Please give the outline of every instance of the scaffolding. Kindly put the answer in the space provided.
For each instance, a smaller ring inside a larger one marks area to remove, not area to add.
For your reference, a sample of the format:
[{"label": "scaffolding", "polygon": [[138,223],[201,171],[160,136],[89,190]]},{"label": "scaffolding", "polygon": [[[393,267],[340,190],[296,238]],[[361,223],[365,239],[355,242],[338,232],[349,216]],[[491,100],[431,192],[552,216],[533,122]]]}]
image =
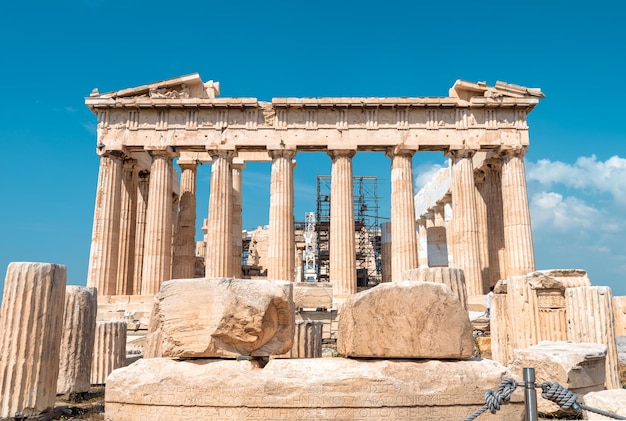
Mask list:
[{"label": "scaffolding", "polygon": [[[357,280],[357,287],[370,287],[376,285],[382,281],[381,260],[381,238],[379,224],[379,211],[378,178],[373,176],[353,176],[353,185],[355,233]],[[317,176],[317,203],[316,216],[317,246],[317,281],[329,281],[329,245],[331,176]]]}]

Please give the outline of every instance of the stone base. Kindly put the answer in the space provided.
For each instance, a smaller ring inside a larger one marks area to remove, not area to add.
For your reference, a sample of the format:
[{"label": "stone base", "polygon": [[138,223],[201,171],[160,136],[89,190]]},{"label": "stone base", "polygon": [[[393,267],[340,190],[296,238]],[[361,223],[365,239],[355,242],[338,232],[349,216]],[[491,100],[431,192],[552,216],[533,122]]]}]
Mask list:
[{"label": "stone base", "polygon": [[[186,420],[193,419],[234,420],[257,419],[270,420],[323,419],[418,420],[463,419],[484,404],[484,392],[488,389],[496,390],[502,379],[511,375],[502,365],[490,360],[443,361],[431,360],[358,360],[343,358],[321,359],[272,360],[263,368],[255,361],[240,361],[213,359],[179,360],[156,358],[141,360],[130,366],[115,371],[108,377],[105,401],[105,419],[120,421],[149,419]],[[481,420],[522,420],[524,416],[523,391],[519,388],[513,395],[510,403],[503,405],[495,416],[487,412],[481,415]]]}]

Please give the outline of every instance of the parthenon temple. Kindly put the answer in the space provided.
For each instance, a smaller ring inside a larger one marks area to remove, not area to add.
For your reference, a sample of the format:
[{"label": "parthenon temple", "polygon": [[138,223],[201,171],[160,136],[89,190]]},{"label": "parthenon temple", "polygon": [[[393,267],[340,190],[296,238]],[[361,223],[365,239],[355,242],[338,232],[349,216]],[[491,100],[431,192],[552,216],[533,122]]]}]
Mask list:
[{"label": "parthenon temple", "polygon": [[[246,162],[271,161],[267,279],[293,281],[297,266],[294,239],[294,158],[300,153],[325,151],[332,162],[329,243],[329,278],[336,303],[356,292],[352,157],[364,151],[384,152],[391,160],[390,252],[383,254],[386,280],[400,280],[404,271],[422,266],[451,266],[464,269],[468,295],[484,294],[499,279],[535,271],[530,220],[523,161],[529,142],[527,115],[544,95],[540,90],[499,82],[493,86],[456,80],[447,97],[333,98],[273,98],[269,103],[252,98],[220,97],[219,82],[203,82],[197,73],[133,88],[101,94],[96,88],[84,102],[97,116],[97,146],[100,162],[87,286],[96,287],[101,295],[156,295],[164,280],[194,277],[197,188],[197,165],[207,163],[212,165],[206,230],[205,277],[241,277],[242,179]],[[452,160],[449,170],[414,198],[413,156],[420,151],[440,151]]]}]

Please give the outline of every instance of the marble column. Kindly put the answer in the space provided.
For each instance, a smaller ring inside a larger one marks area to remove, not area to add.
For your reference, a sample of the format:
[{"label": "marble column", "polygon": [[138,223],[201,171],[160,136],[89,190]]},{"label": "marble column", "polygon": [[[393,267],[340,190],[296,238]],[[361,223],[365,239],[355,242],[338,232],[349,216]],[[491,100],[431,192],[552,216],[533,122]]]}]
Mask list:
[{"label": "marble column", "polygon": [[295,155],[295,150],[278,149],[269,151],[272,161],[270,196],[269,224],[268,265],[267,278],[274,280],[294,281],[295,263],[294,250],[295,246],[293,209],[294,203],[293,176],[293,167],[292,160]]},{"label": "marble column", "polygon": [[382,282],[391,282],[391,275],[392,277],[391,268],[391,249],[392,245],[391,240],[391,222],[385,222],[380,224],[381,234],[381,249],[382,271]]},{"label": "marble column", "polygon": [[479,238],[478,244],[479,248],[480,264],[480,271],[482,283],[482,289],[484,293],[488,292],[490,287],[489,272],[489,268],[491,263],[489,259],[488,234],[487,203],[486,193],[485,170],[479,169],[474,172],[476,210],[477,230]]},{"label": "marble column", "polygon": [[212,160],[208,219],[207,224],[207,242],[205,260],[205,276],[209,278],[214,277],[231,277],[232,264],[232,161],[236,151],[229,150],[209,150]]},{"label": "marble column", "polygon": [[173,154],[168,150],[152,150],[153,161],[150,169],[149,198],[146,214],[146,229],[145,233],[141,295],[154,295],[158,293],[162,283],[170,278],[171,272],[172,219],[172,183],[171,170]]},{"label": "marble column", "polygon": [[135,244],[137,208],[136,204],[137,196],[137,182],[138,178],[136,165],[137,161],[133,159],[125,159],[123,166],[123,171],[121,195],[120,232],[118,267],[116,290],[116,295],[125,295],[132,294],[135,257]]},{"label": "marble column", "polygon": [[123,153],[119,151],[112,151],[101,154],[96,197],[89,266],[87,278],[87,286],[96,287],[99,293],[105,295],[114,295],[116,291],[116,285],[118,269],[120,217],[121,205],[121,190],[123,166]]},{"label": "marble column", "polygon": [[524,158],[527,148],[523,147],[518,149],[510,150],[504,152],[501,178],[502,188],[503,217],[506,263],[506,276],[523,275],[534,271],[535,267],[532,235],[524,163]]},{"label": "marble column", "polygon": [[400,281],[405,270],[417,268],[419,266],[418,259],[418,250],[415,217],[414,192],[412,164],[412,158],[415,152],[393,148],[386,151],[391,160],[391,227],[392,233],[391,237],[392,245],[392,281]]},{"label": "marble column", "polygon": [[232,164],[233,200],[233,226],[232,224],[233,253],[232,264],[233,262],[232,276],[236,278],[240,278],[242,274],[242,228],[242,172],[245,167],[244,162],[238,162]]},{"label": "marble column", "polygon": [[416,269],[419,265],[417,251],[417,235],[415,221],[415,205],[413,187],[413,156],[416,151],[394,148],[389,148],[386,153],[391,159],[391,281],[402,281],[402,272],[409,269]]},{"label": "marble column", "polygon": [[181,170],[179,209],[176,232],[174,239],[172,274],[172,279],[185,279],[194,278],[195,258],[195,236],[196,214],[196,185],[197,165],[197,161],[184,161],[179,159],[177,163]]},{"label": "marble column", "polygon": [[487,210],[488,256],[489,266],[488,277],[490,286],[495,286],[498,280],[505,279],[504,238],[503,211],[501,180],[501,174],[502,162],[501,158],[490,158],[485,161],[485,201],[487,204]]},{"label": "marble column", "polygon": [[52,409],[55,403],[57,381],[59,370],[59,356],[63,325],[66,278],[66,266],[44,263],[15,262],[9,264],[6,273],[2,306],[0,313],[0,380],[0,419],[28,418]]},{"label": "marble column", "polygon": [[331,150],[327,152],[332,159],[330,209],[329,246],[329,271],[330,281],[333,286],[333,307],[342,302],[357,291],[355,236],[352,160],[356,151],[352,150]]},{"label": "marble column", "polygon": [[565,289],[565,302],[568,332],[567,333],[567,341],[599,343],[607,346],[606,367],[606,376],[605,385],[607,389],[622,389],[619,373],[619,362],[617,350],[614,319],[615,321],[612,299],[612,292],[609,287],[601,286],[582,286]]},{"label": "marble column", "polygon": [[66,286],[63,333],[60,348],[59,373],[56,391],[58,395],[68,396],[74,393],[84,393],[90,390],[90,379],[97,311],[97,292],[95,288],[87,288],[79,286]]},{"label": "marble column", "polygon": [[418,262],[419,266],[428,266],[428,252],[427,254],[428,247],[428,243],[427,222],[425,216],[423,216],[417,220],[418,236]]},{"label": "marble column", "polygon": [[124,321],[97,321],[94,338],[92,367],[91,370],[90,381],[92,385],[99,385],[106,384],[106,379],[112,371],[125,365],[126,359],[127,325]]},{"label": "marble column", "polygon": [[138,171],[138,177],[136,203],[136,223],[135,240],[134,273],[132,281],[132,295],[140,295],[142,288],[142,281],[143,261],[145,241],[146,216],[149,188],[149,181],[150,175],[149,171]]},{"label": "marble column", "polygon": [[477,218],[473,167],[472,158],[476,150],[452,150],[448,153],[452,160],[451,174],[452,178],[452,206],[454,214],[453,221],[452,240],[454,260],[454,266],[464,270],[468,295],[478,295],[486,293],[483,288],[479,247],[479,238]]}]

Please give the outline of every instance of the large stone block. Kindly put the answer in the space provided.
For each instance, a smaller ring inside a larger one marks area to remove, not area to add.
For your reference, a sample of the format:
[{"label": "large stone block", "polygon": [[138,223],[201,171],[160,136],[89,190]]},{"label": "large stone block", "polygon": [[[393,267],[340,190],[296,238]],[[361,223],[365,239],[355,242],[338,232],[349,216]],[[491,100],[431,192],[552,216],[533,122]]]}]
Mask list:
[{"label": "large stone block", "polygon": [[[524,367],[535,367],[536,378],[537,384],[546,381],[559,384],[579,396],[583,395],[589,392],[603,390],[606,376],[605,363],[607,348],[603,344],[590,343],[558,342],[542,341],[537,345],[522,349],[514,349],[513,354],[513,361],[509,367],[513,372],[522,377]],[[542,398],[538,392],[538,411],[543,414],[557,415],[562,412],[557,404]]]},{"label": "large stone block", "polygon": [[[586,394],[583,399],[583,403],[588,406],[593,408],[602,410],[622,417],[626,417],[626,389],[608,389],[610,390],[605,390]],[[612,420],[616,419],[607,416],[599,415],[590,411],[583,411],[585,415],[585,419],[594,420]]]},{"label": "large stone block", "polygon": [[290,350],[293,341],[295,313],[292,284],[286,281],[249,280],[226,278],[204,278],[167,281],[162,284],[161,289],[155,300],[144,352],[145,357],[234,357],[242,355],[268,356],[272,354],[281,354]]},{"label": "large stone block", "polygon": [[340,310],[337,338],[338,352],[347,356],[384,358],[471,358],[474,348],[471,324],[467,313],[455,294],[450,288],[440,283],[403,281],[381,284],[371,289],[351,296]]},{"label": "large stone block", "polygon": [[[257,362],[214,359],[177,360],[157,358],[141,360],[130,366],[114,371],[108,378],[105,400],[105,419],[119,421],[151,419],[184,420],[295,420],[330,419],[353,420],[462,420],[485,403],[484,391],[497,389],[503,378],[511,376],[506,368],[491,360],[439,361],[383,360],[355,360],[343,358],[296,359],[273,359],[262,370]],[[523,391],[519,388],[495,416],[487,412],[479,417],[486,420],[522,420],[524,414]]]},{"label": "large stone block", "polygon": [[90,388],[90,379],[96,323],[97,305],[97,296],[96,289],[77,286],[67,286],[65,297],[64,324],[60,350],[59,373],[57,384],[57,394],[68,395],[72,393],[79,393],[88,392]]},{"label": "large stone block", "polygon": [[448,286],[454,292],[465,309],[468,309],[468,300],[463,269],[458,268],[442,267],[419,267],[421,268],[412,269],[404,271],[402,275],[402,280],[409,281],[420,281],[442,283]]},{"label": "large stone block", "polygon": [[0,418],[22,418],[42,413],[54,407],[59,366],[59,352],[63,326],[63,317],[66,281],[66,266],[44,263],[13,262],[9,264],[6,274],[2,307],[0,311]]},{"label": "large stone block", "polygon": [[293,285],[294,293],[294,301],[296,308],[332,308],[333,291],[333,287],[331,283],[327,282],[298,282]]}]

